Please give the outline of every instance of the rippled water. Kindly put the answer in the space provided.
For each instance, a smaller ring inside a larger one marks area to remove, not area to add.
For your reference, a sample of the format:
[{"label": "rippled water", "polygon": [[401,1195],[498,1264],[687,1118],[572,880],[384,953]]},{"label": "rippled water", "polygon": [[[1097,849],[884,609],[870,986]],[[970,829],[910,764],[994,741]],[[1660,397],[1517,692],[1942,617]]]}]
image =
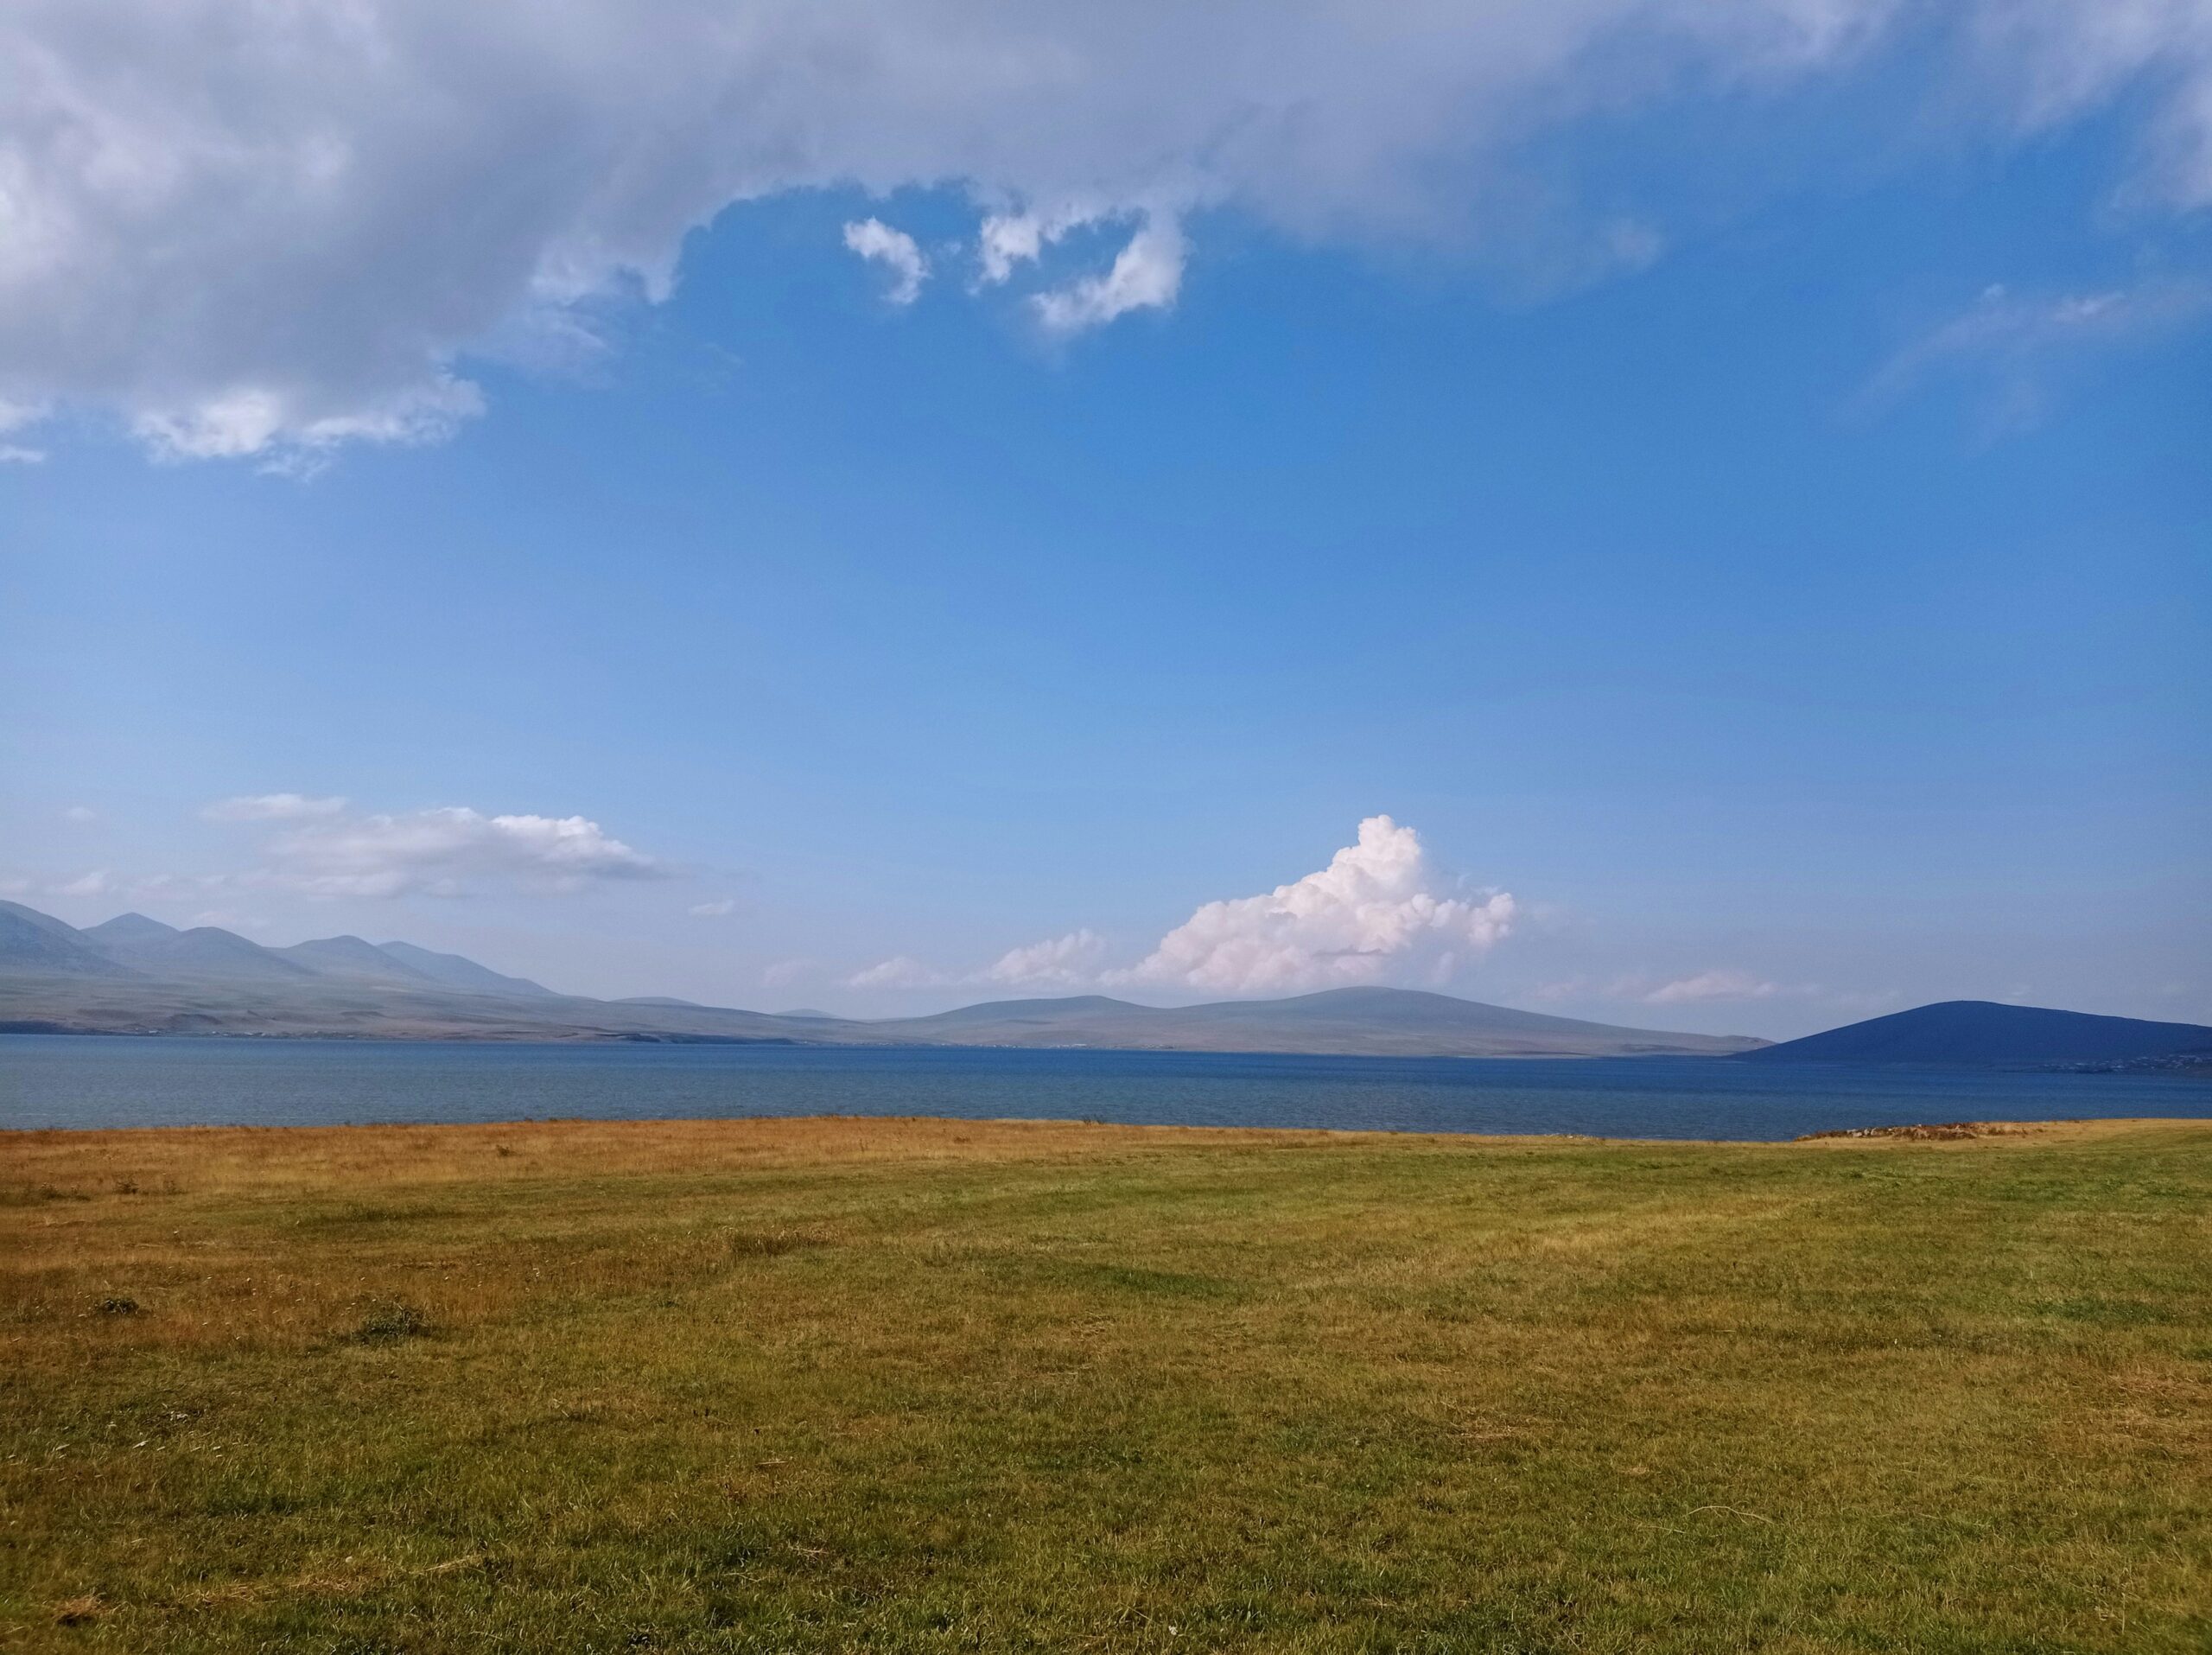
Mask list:
[{"label": "rippled water", "polygon": [[1315,1057],[1055,1050],[381,1042],[0,1035],[0,1128],[491,1121],[559,1117],[632,1118],[832,1114],[1095,1119],[1125,1123],[1777,1140],[1817,1130],[1933,1121],[2164,1115],[2212,1118],[2212,1081],[2174,1078],[1836,1067],[1789,1068],[1694,1059],[1550,1060]]}]

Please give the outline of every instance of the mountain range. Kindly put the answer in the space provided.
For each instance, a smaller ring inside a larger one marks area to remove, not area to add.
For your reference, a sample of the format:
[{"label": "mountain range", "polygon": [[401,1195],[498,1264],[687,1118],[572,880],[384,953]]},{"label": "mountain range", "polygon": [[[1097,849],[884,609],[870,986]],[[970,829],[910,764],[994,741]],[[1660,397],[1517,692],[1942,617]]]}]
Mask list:
[{"label": "mountain range", "polygon": [[994,1003],[923,1017],[861,1021],[810,1013],[764,1014],[652,996],[610,1002],[558,994],[533,981],[496,972],[461,956],[346,935],[271,948],[216,926],[179,929],[132,913],[80,930],[20,904],[0,901],[0,1030],[63,1032],[181,1033],[426,1039],[744,1041],[820,1044],[1005,1046],[1386,1055],[1521,1056],[1726,1055],[1765,1044],[1754,1039],[1623,1028],[1492,1006],[1440,994],[1383,988],[1346,988],[1280,1000],[1157,1009],[1097,996]]},{"label": "mountain range", "polygon": [[793,1044],[978,1046],[1405,1056],[1532,1057],[1735,1056],[1760,1064],[1829,1063],[2203,1069],[2212,1066],[2212,1028],[1983,1002],[1942,1002],[1784,1042],[1626,1028],[1538,1014],[1418,990],[1358,986],[1278,999],[1159,1009],[1096,995],[988,1003],[920,1017],[855,1021],[810,1010],[766,1014],[653,996],[608,1001],[560,994],[531,979],[499,973],[460,955],[346,935],[271,948],[216,926],[181,929],[131,913],[81,930],[22,905],[0,901],[0,1032],[225,1034],[336,1038],[786,1042]]}]

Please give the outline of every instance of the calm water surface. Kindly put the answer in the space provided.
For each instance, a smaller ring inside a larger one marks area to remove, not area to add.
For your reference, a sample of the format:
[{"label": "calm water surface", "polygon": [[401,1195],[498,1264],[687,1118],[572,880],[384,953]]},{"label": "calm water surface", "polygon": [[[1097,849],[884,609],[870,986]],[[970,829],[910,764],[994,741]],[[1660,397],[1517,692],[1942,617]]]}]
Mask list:
[{"label": "calm water surface", "polygon": [[1573,1060],[1384,1059],[1045,1050],[324,1041],[194,1038],[0,1035],[0,1128],[478,1122],[567,1117],[648,1118],[832,1114],[1096,1119],[1120,1123],[1777,1140],[1820,1130],[1936,1121],[2148,1116],[2212,1117],[2212,1081],[2171,1078],[1830,1067],[1787,1069],[1694,1058]]}]

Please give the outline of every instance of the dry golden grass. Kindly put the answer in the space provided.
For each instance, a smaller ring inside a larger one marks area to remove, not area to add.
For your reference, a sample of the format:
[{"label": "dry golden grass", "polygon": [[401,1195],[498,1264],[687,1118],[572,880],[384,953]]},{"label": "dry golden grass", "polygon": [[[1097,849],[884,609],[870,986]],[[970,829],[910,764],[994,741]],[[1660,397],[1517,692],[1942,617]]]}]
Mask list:
[{"label": "dry golden grass", "polygon": [[0,1140],[0,1635],[21,1647],[385,1649],[2202,1650],[2212,1626],[2212,1124],[2081,1123],[1940,1140],[1699,1145],[840,1119],[12,1135]]}]

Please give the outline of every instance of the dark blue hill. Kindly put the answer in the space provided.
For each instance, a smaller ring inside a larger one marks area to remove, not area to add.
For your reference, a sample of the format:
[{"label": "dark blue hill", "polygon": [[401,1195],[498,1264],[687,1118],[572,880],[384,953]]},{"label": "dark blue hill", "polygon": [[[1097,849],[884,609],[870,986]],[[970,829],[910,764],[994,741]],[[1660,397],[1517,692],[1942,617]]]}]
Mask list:
[{"label": "dark blue hill", "polygon": [[2000,1066],[2113,1063],[2202,1052],[2212,1057],[2212,1027],[2156,1022],[1977,1001],[1934,1003],[1740,1053],[1735,1060],[1764,1063],[1882,1063]]}]

